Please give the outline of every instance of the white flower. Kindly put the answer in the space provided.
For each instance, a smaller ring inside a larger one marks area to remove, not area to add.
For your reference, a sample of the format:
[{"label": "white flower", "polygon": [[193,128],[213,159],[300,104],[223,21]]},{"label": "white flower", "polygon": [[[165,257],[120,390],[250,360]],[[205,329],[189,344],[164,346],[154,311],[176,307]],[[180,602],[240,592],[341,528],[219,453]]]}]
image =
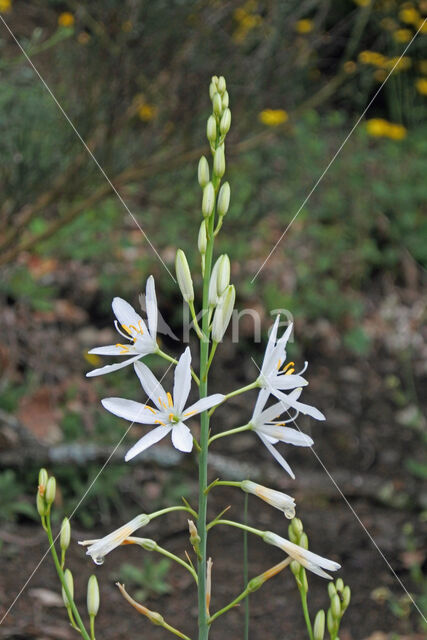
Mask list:
[{"label": "white flower", "polygon": [[[115,324],[117,331],[127,340],[131,343],[120,343],[92,349],[88,354],[123,356],[131,356],[123,362],[98,368],[87,373],[88,377],[103,375],[122,368],[134,362],[144,356],[158,351],[158,346],[156,340],[158,315],[157,302],[153,275],[147,279],[145,297],[148,329],[144,321],[131,305],[121,298],[115,297],[112,303],[113,311],[116,317]],[[125,330],[121,330],[120,325]]]},{"label": "white flower", "polygon": [[144,424],[157,424],[158,426],[143,436],[128,452],[125,457],[126,462],[146,449],[159,441],[172,431],[172,444],[182,452],[191,452],[193,445],[193,438],[189,428],[184,423],[189,417],[202,412],[222,402],[225,396],[221,394],[215,394],[201,399],[185,409],[185,404],[189,395],[191,384],[191,356],[189,346],[181,356],[175,369],[173,395],[165,391],[160,383],[147,366],[140,362],[133,364],[144,390],[157,408],[122,398],[107,398],[102,401],[103,406],[112,413],[133,422]]},{"label": "white flower", "polygon": [[333,578],[323,570],[335,571],[341,568],[340,564],[311,552],[272,532],[266,531],[262,539],[267,543],[278,547],[287,553],[291,557],[304,567],[314,573],[320,576],[329,579]]},{"label": "white flower", "polygon": [[[309,436],[296,429],[284,426],[286,423],[277,423],[273,421],[282,414],[291,405],[286,405],[283,401],[276,403],[267,409],[263,409],[268,398],[268,394],[266,395],[261,391],[258,396],[252,417],[249,423],[249,428],[255,431],[263,443],[278,462],[290,475],[294,480],[295,476],[289,465],[286,461],[273,445],[280,441],[297,446],[311,446],[314,442]],[[290,422],[296,417],[292,416]]]},{"label": "white flower", "polygon": [[241,482],[241,487],[243,491],[255,495],[272,506],[282,511],[286,517],[290,519],[295,517],[295,500],[291,496],[276,490],[274,490],[248,480],[246,480]]},{"label": "white flower", "polygon": [[104,537],[98,540],[80,541],[79,544],[83,546],[88,546],[86,553],[92,557],[93,561],[97,564],[102,564],[105,556],[119,546],[138,529],[147,525],[150,521],[149,515],[144,514],[140,514],[126,524]]}]

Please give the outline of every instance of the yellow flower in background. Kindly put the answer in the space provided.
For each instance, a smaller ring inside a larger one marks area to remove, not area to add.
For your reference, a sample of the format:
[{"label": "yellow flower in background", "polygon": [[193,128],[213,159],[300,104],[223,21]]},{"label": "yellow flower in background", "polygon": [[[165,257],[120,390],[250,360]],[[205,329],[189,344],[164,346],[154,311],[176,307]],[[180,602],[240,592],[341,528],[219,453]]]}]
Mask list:
[{"label": "yellow flower in background", "polygon": [[427,60],[422,60],[418,62],[418,66],[421,73],[427,75]]},{"label": "yellow flower in background", "polygon": [[68,12],[62,12],[58,17],[58,25],[62,27],[68,28],[73,26],[75,21],[74,16],[72,13]]},{"label": "yellow flower in background", "polygon": [[235,41],[239,43],[243,42],[246,38],[250,31],[254,29],[262,23],[262,17],[256,13],[257,9],[257,3],[250,0],[241,7],[235,10],[233,16],[238,25],[232,36]]},{"label": "yellow flower in background", "polygon": [[361,7],[365,7],[370,5],[371,4],[371,0],[353,0],[355,4]]},{"label": "yellow flower in background", "polygon": [[419,28],[419,33],[422,34],[426,34],[427,32],[427,22],[426,22],[422,19],[420,19],[416,25],[417,31]]},{"label": "yellow flower in background", "polygon": [[360,62],[363,64],[369,64],[374,66],[378,66],[382,67],[386,64],[387,58],[383,55],[377,52],[373,51],[367,50],[360,52],[358,57]]},{"label": "yellow flower in background", "polygon": [[393,69],[394,72],[407,70],[411,67],[412,63],[411,58],[407,56],[401,57],[394,57],[386,60],[385,67],[388,69]]},{"label": "yellow flower in background", "polygon": [[415,86],[418,92],[422,95],[427,95],[427,79],[425,78],[418,78],[415,83]]},{"label": "yellow flower in background", "polygon": [[406,24],[417,24],[420,18],[419,12],[413,7],[406,7],[401,9],[399,13],[399,17],[400,21]]},{"label": "yellow flower in background", "polygon": [[259,113],[259,119],[264,125],[272,127],[277,126],[284,123],[288,120],[288,115],[286,111],[281,109],[266,109]]},{"label": "yellow flower in background", "polygon": [[376,119],[371,119],[366,122],[366,129],[368,134],[373,137],[387,137],[394,140],[401,140],[405,138],[407,134],[406,128],[402,125],[394,123],[391,123],[383,119],[375,118]]},{"label": "yellow flower in background", "polygon": [[298,21],[297,21],[295,25],[295,30],[300,34],[305,34],[309,33],[313,30],[314,26],[314,24],[312,20],[308,19],[302,19]]},{"label": "yellow flower in background", "polygon": [[0,13],[6,13],[10,11],[12,7],[12,3],[11,0],[0,0]]},{"label": "yellow flower in background", "polygon": [[123,32],[128,32],[132,31],[133,25],[132,21],[128,20],[122,23],[121,27]]},{"label": "yellow flower in background", "polygon": [[393,37],[396,42],[401,43],[406,43],[410,41],[413,35],[410,29],[398,29],[393,33]]},{"label": "yellow flower in background", "polygon": [[156,117],[157,113],[157,108],[153,105],[147,103],[143,103],[138,109],[138,115],[140,119],[144,122],[148,122],[153,120]]}]

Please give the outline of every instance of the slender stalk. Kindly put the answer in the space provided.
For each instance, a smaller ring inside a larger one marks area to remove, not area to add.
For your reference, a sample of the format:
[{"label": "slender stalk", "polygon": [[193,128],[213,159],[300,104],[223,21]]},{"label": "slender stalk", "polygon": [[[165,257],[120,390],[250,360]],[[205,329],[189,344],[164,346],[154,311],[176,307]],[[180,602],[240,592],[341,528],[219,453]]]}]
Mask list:
[{"label": "slender stalk", "polygon": [[[248,532],[244,529],[243,536],[243,570],[244,584],[247,585],[249,580],[248,575]],[[249,607],[249,600],[247,597],[244,604],[244,640],[249,640],[249,618],[250,614]],[[244,500],[244,524],[247,525],[248,517],[248,495],[249,494],[245,493]]]},{"label": "slender stalk", "polygon": [[250,430],[250,426],[251,425],[247,424],[242,426],[231,429],[217,434],[209,439],[209,445],[217,439],[238,433],[248,430]]},{"label": "slender stalk", "polygon": [[[178,556],[170,552],[157,544],[152,550],[170,559],[179,564],[191,573],[197,585],[198,578],[197,574],[193,567]],[[143,539],[136,537],[129,537],[128,541],[141,547],[145,549]]]},{"label": "slender stalk", "polygon": [[[157,351],[157,355],[158,355],[169,362],[170,362],[176,365],[178,362],[176,359],[168,355],[168,354],[161,350]],[[200,385],[200,381],[198,377],[192,368],[191,369],[191,374],[194,380],[198,386]]]},{"label": "slender stalk", "polygon": [[237,605],[238,603],[249,595],[250,591],[246,588],[243,592],[236,597],[233,601],[217,612],[210,617],[210,623],[211,623],[217,618],[228,611],[229,610]]},{"label": "slender stalk", "polygon": [[185,506],[177,505],[179,506],[168,507],[155,512],[149,514],[150,521],[153,519],[174,511],[186,511],[190,513],[193,517],[198,518],[198,513],[189,506]]},{"label": "slender stalk", "polygon": [[227,400],[233,397],[251,390],[256,389],[259,385],[257,379],[256,381],[238,389],[225,395],[223,401],[219,404],[209,410],[209,416],[211,416],[216,409],[220,406]]},{"label": "slender stalk", "polygon": [[307,598],[307,594],[305,590],[301,589],[300,588],[300,593],[303,612],[305,621],[309,635],[310,640],[313,640],[313,632],[309,613],[308,608]]},{"label": "slender stalk", "polygon": [[95,616],[91,615],[93,616],[90,616],[90,626],[91,640],[95,640]]},{"label": "slender stalk", "polygon": [[243,524],[238,522],[225,519],[218,519],[209,524],[207,528],[209,529],[219,524],[222,524],[235,527],[249,532],[262,538],[265,532]]},{"label": "slender stalk", "polygon": [[50,513],[46,517],[47,534],[50,546],[50,550],[52,555],[57,573],[70,605],[76,623],[84,640],[91,640],[91,639],[86,630],[82,620],[72,597],[65,580],[64,575],[56,550],[53,538],[50,519]]}]

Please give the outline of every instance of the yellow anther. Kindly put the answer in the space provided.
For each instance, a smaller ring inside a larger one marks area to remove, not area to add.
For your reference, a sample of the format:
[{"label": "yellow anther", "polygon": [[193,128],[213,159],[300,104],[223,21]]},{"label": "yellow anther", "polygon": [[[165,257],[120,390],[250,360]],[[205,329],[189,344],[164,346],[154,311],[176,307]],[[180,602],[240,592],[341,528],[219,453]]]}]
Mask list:
[{"label": "yellow anther", "polygon": [[122,350],[121,350],[120,354],[125,354],[129,353],[129,347],[130,346],[126,345],[120,343],[118,343],[114,346],[119,347],[121,347]]},{"label": "yellow anther", "polygon": [[124,330],[130,335],[128,336],[132,336],[132,333],[130,329],[127,325],[121,324],[123,325],[121,325]]},{"label": "yellow anther", "polygon": [[170,393],[171,392],[167,392],[167,396],[169,407],[173,407],[173,402],[172,397]]},{"label": "yellow anther", "polygon": [[186,412],[184,415],[184,417],[188,417],[195,414],[197,412],[195,411],[188,411],[190,412]]},{"label": "yellow anther", "polygon": [[154,414],[156,414],[156,412],[151,406],[147,405],[146,404],[144,408],[148,409],[149,410]]},{"label": "yellow anther", "polygon": [[285,374],[288,375],[293,374],[295,371],[294,367],[295,363],[291,361],[283,367],[283,372],[287,373]]},{"label": "yellow anther", "polygon": [[280,359],[277,366],[277,370],[281,370],[280,369],[282,362]]},{"label": "yellow anther", "polygon": [[140,319],[138,324],[139,330],[139,332],[142,336],[144,332],[142,327],[143,321],[141,320]]},{"label": "yellow anther", "polygon": [[163,401],[161,397],[158,398],[159,403],[163,408],[167,408],[167,406],[164,401]]},{"label": "yellow anther", "polygon": [[154,423],[154,424],[158,424],[162,426],[165,426],[165,423],[159,420],[155,420]]},{"label": "yellow anther", "polygon": [[170,413],[169,416],[169,421],[172,422],[173,422],[174,418],[175,417],[173,413]]}]

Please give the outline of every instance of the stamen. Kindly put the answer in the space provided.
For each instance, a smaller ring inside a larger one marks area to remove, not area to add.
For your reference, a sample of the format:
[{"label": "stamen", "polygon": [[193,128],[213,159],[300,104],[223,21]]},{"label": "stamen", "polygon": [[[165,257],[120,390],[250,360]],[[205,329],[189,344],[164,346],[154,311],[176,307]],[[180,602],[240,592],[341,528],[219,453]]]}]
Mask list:
[{"label": "stamen", "polygon": [[160,396],[158,399],[159,403],[163,408],[167,409],[168,407],[164,401]]},{"label": "stamen", "polygon": [[174,417],[175,417],[173,413],[170,413],[169,416],[169,421],[172,422],[174,421]]},{"label": "stamen", "polygon": [[157,410],[154,410],[151,406],[147,405],[146,405],[143,407],[149,410],[154,414],[158,413],[155,411]]},{"label": "stamen", "polygon": [[167,392],[167,396],[169,405],[169,407],[173,407],[173,402],[172,397],[170,393],[171,392]]},{"label": "stamen", "polygon": [[280,369],[282,363],[282,360],[280,358],[277,366],[277,370],[281,370]]},{"label": "stamen", "polygon": [[114,346],[119,347],[123,348],[122,349],[120,353],[121,354],[125,354],[129,353],[129,347],[130,346],[126,345],[120,343],[118,343]]},{"label": "stamen", "polygon": [[194,411],[190,411],[185,413],[183,416],[184,417],[188,417],[195,414],[196,413],[195,409]]},{"label": "stamen", "polygon": [[139,320],[138,326],[139,328],[139,332],[142,336],[144,332],[142,326],[141,326],[143,322],[142,320]]},{"label": "stamen", "polygon": [[154,423],[154,424],[158,424],[162,426],[166,426],[165,423],[159,420],[155,420]]},{"label": "stamen", "polygon": [[295,364],[295,363],[291,361],[283,367],[283,372],[287,375],[293,374],[295,372],[295,368],[293,368]]},{"label": "stamen", "polygon": [[131,338],[132,338],[132,333],[130,329],[127,325],[122,324],[121,326],[122,326],[124,330],[128,333]]},{"label": "stamen", "polygon": [[308,366],[308,361],[305,361],[303,368],[299,371],[297,375],[300,375],[305,372]]},{"label": "stamen", "polygon": [[124,333],[121,331],[119,323],[118,323],[116,319],[114,322],[116,329],[124,338],[129,339],[129,335]]}]

